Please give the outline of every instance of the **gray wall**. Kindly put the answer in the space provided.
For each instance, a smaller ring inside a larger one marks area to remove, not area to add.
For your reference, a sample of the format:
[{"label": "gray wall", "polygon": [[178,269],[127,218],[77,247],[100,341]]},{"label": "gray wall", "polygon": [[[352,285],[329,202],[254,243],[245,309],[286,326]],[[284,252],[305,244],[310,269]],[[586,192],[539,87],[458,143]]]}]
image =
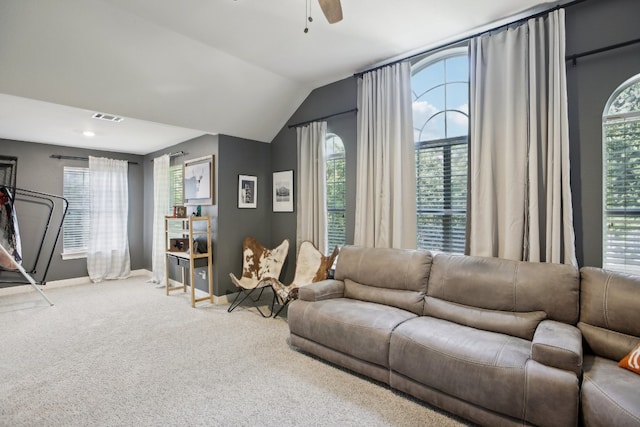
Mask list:
[{"label": "gray wall", "polygon": [[[93,150],[88,150],[12,140],[0,140],[0,154],[18,157],[17,172],[17,187],[62,196],[63,190],[63,166],[88,167],[88,161],[68,160],[60,160],[49,158],[53,154],[71,156],[86,157],[90,155],[138,162],[129,166],[129,240],[132,270],[145,268],[143,241],[143,157],[141,156]],[[41,208],[28,204],[17,202],[16,206],[21,238],[25,268],[29,268],[31,260],[35,258],[35,249],[38,245],[43,231],[44,219]],[[62,235],[53,255],[51,266],[46,277],[48,281],[87,276],[86,259],[62,260]],[[44,272],[44,265],[39,261],[37,268],[39,272],[33,275],[36,280],[41,280],[41,276]]]},{"label": "gray wall", "polygon": [[[630,46],[578,59],[575,66],[567,61],[567,74],[570,130],[571,174],[577,254],[579,265],[602,266],[602,117],[606,103],[615,89],[629,78],[640,73],[640,44]],[[640,16],[640,2],[636,0],[617,0],[599,1],[591,0],[566,9],[567,56],[640,38],[640,26],[637,21]]]},{"label": "gray wall", "polygon": [[[213,255],[213,271],[214,287],[217,282],[216,277],[218,272],[216,259],[217,255],[218,227],[217,229],[218,206],[217,202],[218,196],[218,181],[216,174],[219,162],[218,149],[218,136],[210,135],[204,135],[144,156],[144,208],[143,215],[145,219],[143,228],[144,242],[144,256],[145,268],[151,271],[152,267],[151,257],[153,240],[153,212],[154,208],[153,195],[153,159],[162,155],[183,151],[185,155],[171,157],[171,165],[182,165],[184,161],[198,158],[214,154],[214,191],[215,199],[213,205],[201,205],[202,216],[211,216],[211,227]],[[197,288],[208,292],[208,281],[196,274],[195,279]],[[181,280],[181,272],[178,266],[170,266],[170,277],[176,280]],[[187,206],[187,214],[191,215],[195,210],[196,206]]]},{"label": "gray wall", "polygon": [[[153,159],[164,154],[168,154],[183,151],[184,155],[170,157],[171,165],[182,165],[185,160],[189,160],[210,155],[214,155],[214,174],[217,169],[218,155],[218,137],[211,135],[204,135],[147,155],[145,156],[144,165],[144,215],[145,219],[144,236],[144,246],[145,264],[151,270],[151,259],[152,237],[153,229],[152,225],[153,217]],[[202,206],[202,215],[208,215],[212,217],[212,237],[214,241],[217,233],[216,227],[217,209],[217,204]],[[188,206],[187,213],[192,214],[195,210],[195,206]],[[214,178],[214,188],[215,194],[217,197],[217,179]]]},{"label": "gray wall", "polygon": [[[236,291],[229,278],[231,272],[239,276],[242,270],[242,242],[245,236],[253,236],[268,247],[271,243],[270,219],[271,215],[271,157],[269,144],[222,135],[205,135],[145,156],[144,247],[146,267],[151,271],[151,258],[153,215],[153,166],[152,159],[166,153],[184,151],[186,155],[172,158],[172,164],[182,164],[184,161],[213,154],[215,158],[215,204],[210,206],[202,206],[202,214],[211,216],[213,257],[213,276],[214,294],[219,297]],[[238,178],[239,174],[257,176],[258,184],[257,209],[238,209]],[[207,291],[208,283],[196,274],[196,288]],[[181,276],[177,267],[170,270],[170,276],[178,281]],[[191,214],[196,208],[190,206],[186,213]]]},{"label": "gray wall", "polygon": [[[298,197],[297,144],[296,129],[287,126],[316,119],[356,108],[357,98],[357,79],[351,77],[314,90],[301,105],[274,139],[271,144],[271,151],[273,171],[294,170],[296,202]],[[344,143],[346,155],[347,203],[347,243],[353,243],[355,208],[355,182],[357,158],[356,137],[356,113],[351,113],[327,119],[328,132],[332,132],[341,137]],[[291,283],[295,272],[296,245],[296,211],[292,213],[273,213],[271,220],[272,238],[272,244],[276,244],[286,238],[290,240],[291,247],[283,275],[284,283]]]},{"label": "gray wall", "polygon": [[[244,238],[251,235],[268,248],[273,240],[270,222],[272,207],[272,186],[270,145],[264,143],[223,135],[219,135],[220,158],[218,176],[220,184],[219,200],[220,206],[218,221],[219,239],[221,243],[219,247],[217,259],[219,274],[216,281],[216,295],[221,296],[237,291],[229,278],[229,273],[233,273],[239,277],[242,273],[242,243]],[[239,174],[257,176],[257,209],[238,208],[238,177]]]}]

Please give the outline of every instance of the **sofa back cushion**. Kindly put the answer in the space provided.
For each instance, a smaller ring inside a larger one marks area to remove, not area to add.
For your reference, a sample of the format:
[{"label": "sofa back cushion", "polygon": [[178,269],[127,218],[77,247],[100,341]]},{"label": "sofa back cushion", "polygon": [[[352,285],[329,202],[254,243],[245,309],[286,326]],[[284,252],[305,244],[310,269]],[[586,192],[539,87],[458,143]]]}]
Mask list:
[{"label": "sofa back cushion", "polygon": [[501,333],[529,340],[531,341],[539,323],[547,317],[545,311],[518,312],[486,309],[459,304],[431,297],[426,297],[424,313],[430,316],[448,320],[460,324],[479,329]]},{"label": "sofa back cushion", "polygon": [[432,256],[429,251],[382,248],[366,248],[346,245],[342,248],[339,255],[334,278],[345,282],[344,297],[394,306],[418,314],[422,314],[425,296],[430,273]]},{"label": "sofa back cushion", "polygon": [[493,258],[445,254],[440,252],[434,256],[428,288],[424,314],[483,329],[531,339],[539,322],[544,319],[551,319],[574,325],[578,322],[579,306],[579,272],[577,268],[569,265],[561,264],[524,262]]},{"label": "sofa back cushion", "polygon": [[589,350],[597,355],[618,361],[631,351],[640,341],[640,322],[638,322],[638,313],[640,313],[640,277],[622,273],[613,272],[593,267],[584,267],[580,270],[581,276],[581,307],[579,327]]}]

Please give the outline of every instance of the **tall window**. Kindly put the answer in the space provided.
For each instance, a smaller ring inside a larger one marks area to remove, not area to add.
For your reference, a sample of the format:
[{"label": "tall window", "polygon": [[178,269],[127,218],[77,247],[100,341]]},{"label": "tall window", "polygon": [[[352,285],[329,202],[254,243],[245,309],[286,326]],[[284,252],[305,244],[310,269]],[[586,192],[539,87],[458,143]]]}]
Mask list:
[{"label": "tall window", "polygon": [[620,86],[612,95],[605,109],[603,117],[603,185],[604,189],[603,214],[603,267],[612,270],[640,274],[640,74]]},{"label": "tall window", "polygon": [[437,250],[454,253],[463,253],[465,245],[468,155],[468,126],[469,72],[467,46],[445,50],[422,58],[413,65],[412,78],[414,137],[416,154],[418,248]]},{"label": "tall window", "polygon": [[170,174],[170,209],[172,213],[173,206],[179,206],[183,204],[183,165],[181,164],[170,166],[169,172]]},{"label": "tall window", "polygon": [[68,202],[68,209],[63,226],[63,259],[72,259],[86,256],[88,244],[89,226],[89,169],[76,167],[64,167],[63,174],[63,196]]},{"label": "tall window", "polygon": [[328,251],[337,246],[342,246],[346,243],[345,209],[346,180],[345,171],[345,152],[344,145],[340,137],[328,132],[325,143],[326,169],[327,211]]}]

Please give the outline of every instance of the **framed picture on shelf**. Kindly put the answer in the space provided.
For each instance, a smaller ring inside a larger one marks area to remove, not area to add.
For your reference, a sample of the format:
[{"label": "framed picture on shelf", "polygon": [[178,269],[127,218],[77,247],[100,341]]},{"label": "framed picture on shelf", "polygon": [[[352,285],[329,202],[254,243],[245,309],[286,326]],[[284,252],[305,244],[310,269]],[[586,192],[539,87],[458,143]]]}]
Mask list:
[{"label": "framed picture on shelf", "polygon": [[183,178],[184,184],[184,205],[210,205],[215,204],[215,198],[214,163],[215,157],[211,155],[189,160],[185,160],[184,165],[184,174]]},{"label": "framed picture on shelf", "polygon": [[257,208],[257,177],[249,175],[238,175],[238,208]]},{"label": "framed picture on shelf", "polygon": [[293,174],[293,170],[287,170],[289,171],[273,172],[273,212],[294,212],[294,193]]}]

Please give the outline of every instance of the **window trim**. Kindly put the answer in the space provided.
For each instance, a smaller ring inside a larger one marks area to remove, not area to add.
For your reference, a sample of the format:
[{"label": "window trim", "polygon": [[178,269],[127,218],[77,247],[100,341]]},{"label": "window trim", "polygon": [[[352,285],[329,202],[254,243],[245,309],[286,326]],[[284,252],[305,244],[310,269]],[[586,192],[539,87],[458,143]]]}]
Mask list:
[{"label": "window trim", "polygon": [[[66,249],[64,243],[64,238],[65,226],[63,221],[62,251],[61,256],[62,260],[71,260],[87,258],[87,254],[88,248],[78,249]],[[67,166],[63,166],[63,189],[64,187],[64,177],[67,171],[81,171],[88,174],[89,170],[89,167]],[[64,197],[64,190],[63,195]]]},{"label": "window trim", "polygon": [[635,218],[640,217],[640,208],[607,208],[608,191],[607,189],[608,159],[607,150],[608,146],[607,139],[607,125],[612,125],[614,121],[622,120],[626,121],[629,119],[640,122],[640,111],[636,111],[608,114],[611,107],[620,94],[635,84],[640,84],[640,74],[637,74],[624,82],[617,87],[608,99],[603,111],[602,120],[602,196],[601,207],[602,221],[601,225],[602,229],[602,248],[601,261],[603,268],[626,273],[640,274],[640,262],[638,265],[607,262],[608,257],[607,244],[611,236],[608,230],[609,218],[618,214],[623,214],[624,217],[631,217]]},{"label": "window trim", "polygon": [[416,60],[412,62],[411,69],[412,67],[411,74],[413,75],[418,73],[429,66],[441,61],[459,56],[468,56],[469,52],[468,44],[466,41],[457,46],[446,47],[437,52],[433,52],[427,53]]},{"label": "window trim", "polygon": [[[445,119],[445,137],[433,140],[423,140],[415,141],[416,161],[420,155],[420,150],[439,149],[466,144],[467,150],[467,176],[466,180],[467,190],[467,200],[464,205],[464,209],[455,206],[453,198],[449,197],[449,203],[445,203],[442,208],[421,208],[420,204],[416,203],[416,216],[419,220],[421,216],[447,216],[451,217],[458,216],[468,217],[468,192],[469,180],[468,173],[469,161],[470,113],[456,108],[447,109],[446,99],[443,108],[426,119],[425,123],[418,123],[422,127],[418,129],[414,122],[414,131],[420,132],[419,138],[424,138],[423,131],[430,121],[439,116],[453,112],[465,115],[469,121],[465,135],[447,137],[447,123]],[[462,42],[456,46],[444,48],[436,52],[427,54],[412,62],[412,78],[430,66],[457,57],[468,57],[469,47],[467,42]],[[436,88],[447,87],[453,84],[465,84],[469,87],[469,77],[466,81],[456,80],[448,81],[446,79],[442,82],[428,88],[420,93],[412,92],[415,102]],[[442,248],[429,248],[435,250],[457,250],[461,250],[463,254],[467,243],[463,243],[462,248],[456,247],[456,240],[451,232],[454,228],[453,224],[446,234],[450,237],[442,241]],[[420,186],[416,186],[416,198],[419,199]],[[418,229],[418,244],[421,240],[422,231]],[[416,184],[422,178],[418,176],[418,170],[416,167]],[[449,172],[449,181],[453,184],[453,174]],[[453,188],[451,184],[450,196],[454,195]],[[466,225],[463,229],[466,241]],[[441,178],[446,179],[443,169]],[[452,166],[450,161],[448,167]],[[443,232],[448,231],[443,228]]]},{"label": "window trim", "polygon": [[[324,143],[325,145],[325,156],[324,161],[325,167],[325,171],[327,171],[328,162],[343,159],[344,169],[344,191],[343,198],[344,208],[340,209],[329,207],[329,199],[327,195],[325,210],[327,214],[327,239],[325,251],[329,251],[332,250],[329,234],[329,213],[338,213],[342,212],[345,220],[344,229],[343,242],[340,247],[346,244],[347,234],[346,224],[347,220],[347,211],[346,182],[347,184],[346,175],[346,147],[341,137],[337,134],[333,132],[327,132]],[[343,151],[341,152],[334,152],[331,154],[327,154],[327,144],[330,138],[336,138],[341,144]],[[328,181],[325,175],[325,192],[327,188]]]}]

